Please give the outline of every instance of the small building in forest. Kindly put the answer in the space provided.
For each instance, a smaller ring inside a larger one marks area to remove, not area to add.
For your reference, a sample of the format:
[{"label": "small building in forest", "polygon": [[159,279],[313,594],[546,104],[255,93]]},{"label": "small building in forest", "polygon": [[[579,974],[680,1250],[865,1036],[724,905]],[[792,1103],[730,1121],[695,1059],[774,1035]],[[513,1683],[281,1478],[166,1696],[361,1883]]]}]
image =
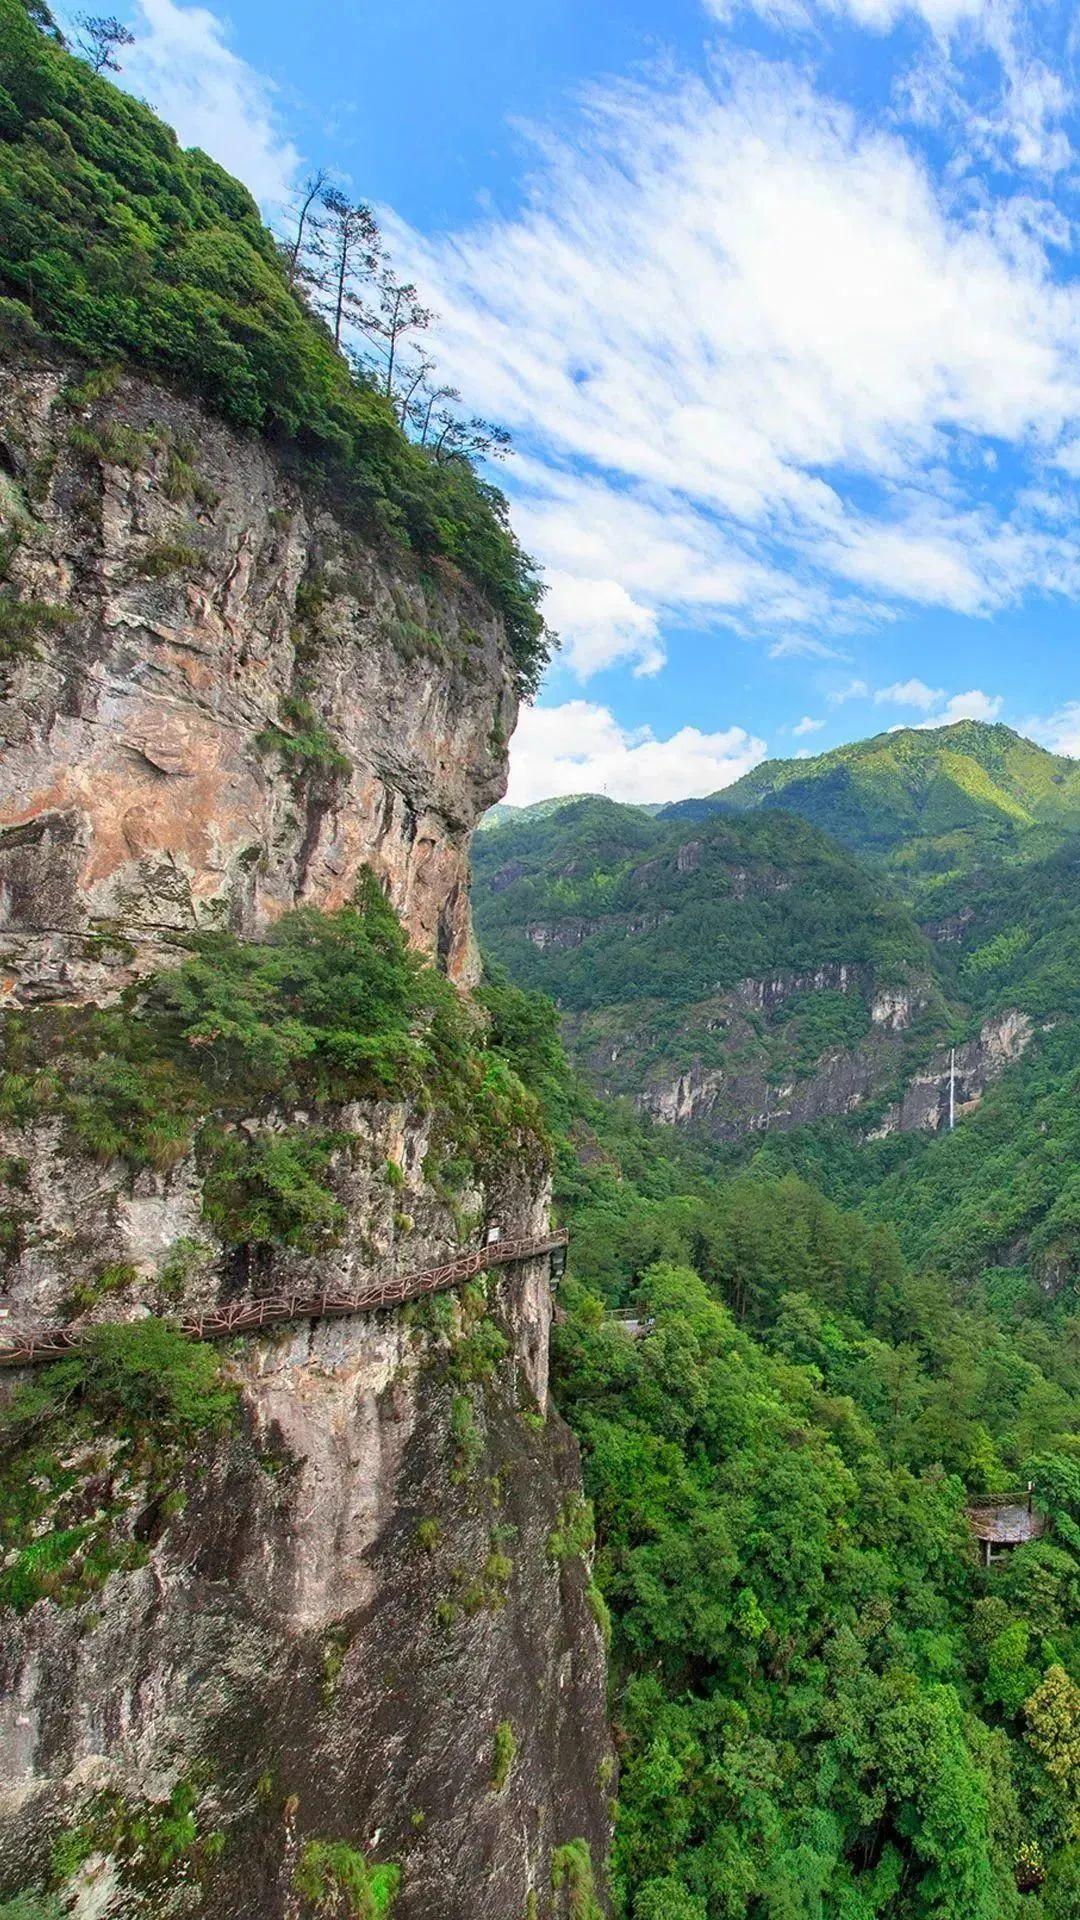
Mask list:
[{"label": "small building in forest", "polygon": [[980,1544],[983,1565],[987,1566],[1006,1555],[1018,1546],[1042,1536],[1046,1529],[1046,1518],[1033,1507],[1033,1489],[1030,1483],[1025,1492],[1004,1496],[994,1496],[976,1500],[969,1505],[967,1512],[973,1534]]}]

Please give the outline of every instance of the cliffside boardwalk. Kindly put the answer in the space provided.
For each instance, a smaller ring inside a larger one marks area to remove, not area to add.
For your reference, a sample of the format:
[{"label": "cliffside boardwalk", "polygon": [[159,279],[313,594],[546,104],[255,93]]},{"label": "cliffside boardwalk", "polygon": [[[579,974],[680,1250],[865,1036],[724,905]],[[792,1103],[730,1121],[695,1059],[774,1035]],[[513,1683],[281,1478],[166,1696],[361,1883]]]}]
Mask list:
[{"label": "cliffside boardwalk", "polygon": [[[192,1339],[210,1341],[288,1321],[341,1317],[398,1305],[457,1285],[490,1268],[551,1254],[567,1246],[568,1234],[562,1229],[538,1238],[522,1237],[498,1241],[471,1250],[446,1263],[366,1286],[351,1293],[321,1292],[315,1295],[293,1292],[237,1301],[177,1322],[179,1330]],[[32,1330],[16,1342],[0,1346],[0,1367],[21,1367],[53,1361],[80,1347],[90,1329],[49,1325]]]}]

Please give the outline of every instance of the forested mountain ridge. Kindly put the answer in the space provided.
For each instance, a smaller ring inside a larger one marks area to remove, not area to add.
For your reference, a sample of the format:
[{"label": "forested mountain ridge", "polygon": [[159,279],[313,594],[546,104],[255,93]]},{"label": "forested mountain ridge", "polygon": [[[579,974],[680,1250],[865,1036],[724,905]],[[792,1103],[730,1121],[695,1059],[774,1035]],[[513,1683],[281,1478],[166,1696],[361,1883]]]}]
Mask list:
[{"label": "forested mountain ridge", "polygon": [[[600,1090],[627,1095],[657,1117],[704,1126],[722,1140],[851,1112],[863,1127],[937,1125],[947,1061],[941,1049],[959,1044],[960,1100],[975,1099],[1007,1059],[1027,1045],[1030,1027],[996,1020],[984,1028],[981,1015],[958,991],[955,964],[940,955],[893,884],[816,827],[770,808],[746,815],[714,814],[693,822],[593,798],[499,827],[479,839],[474,850],[476,921],[489,952],[520,984],[549,992],[559,1003],[570,1052]],[[925,1093],[904,1103],[905,1088],[918,1070]]]},{"label": "forested mountain ridge", "polygon": [[948,727],[894,730],[810,758],[766,761],[706,803],[736,809],[783,808],[811,821],[854,850],[884,860],[893,871],[912,880],[969,869],[986,860],[1038,857],[1051,851],[1061,836],[1080,831],[1080,763],[1051,753],[1001,724],[962,720]]},{"label": "forested mountain ridge", "polygon": [[1080,1157],[1080,1104],[1076,1096],[1080,1063],[1080,840],[1072,839],[1044,860],[990,867],[953,881],[940,898],[946,937],[937,947],[939,975],[949,995],[991,1021],[1008,1009],[1031,1024],[1033,1043],[950,1138],[931,1142],[913,1135],[868,1145],[832,1129],[761,1148],[762,1159],[772,1166],[798,1167],[847,1203],[861,1202],[894,1223],[911,1257],[962,1278],[994,1270],[996,1287],[1022,1289],[1032,1275],[1051,1297],[1071,1290],[1080,1267],[1080,1209],[1075,1170]]}]

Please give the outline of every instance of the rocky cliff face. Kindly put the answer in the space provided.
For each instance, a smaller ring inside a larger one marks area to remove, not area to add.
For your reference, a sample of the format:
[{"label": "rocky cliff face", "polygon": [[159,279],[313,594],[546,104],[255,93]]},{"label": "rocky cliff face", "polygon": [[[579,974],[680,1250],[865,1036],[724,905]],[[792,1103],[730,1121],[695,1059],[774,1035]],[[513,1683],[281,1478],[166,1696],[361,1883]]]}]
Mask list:
[{"label": "rocky cliff face", "polygon": [[[855,1111],[896,1079],[916,1042],[911,1031],[928,1009],[927,989],[880,986],[868,968],[837,962],[803,973],[785,971],[741,981],[731,991],[684,1009],[678,1030],[665,1022],[663,1042],[657,1047],[653,1022],[662,1009],[630,1004],[618,1011],[628,1023],[611,1036],[611,1015],[565,1019],[571,1043],[603,1091],[631,1098],[640,1110],[668,1125],[697,1125],[721,1140],[732,1141],[750,1133],[791,1127]],[[807,1054],[800,1024],[825,996],[833,1006],[849,1005],[862,1034],[847,1047],[824,1043]],[[680,1052],[688,1055],[684,1063],[672,1064]],[[708,1035],[708,1053],[699,1043]]]},{"label": "rocky cliff face", "polygon": [[940,1049],[913,1075],[900,1100],[891,1106],[878,1126],[867,1137],[880,1139],[891,1133],[924,1130],[939,1131],[978,1106],[987,1088],[995,1082],[1012,1062],[1023,1056],[1035,1033],[1029,1016],[1012,1008],[985,1021],[975,1037],[955,1049]]},{"label": "rocky cliff face", "polygon": [[[248,1342],[232,1364],[243,1391],[243,1430],[192,1458],[174,1488],[172,1518],[137,1486],[109,1486],[107,1464],[72,1453],[64,1519],[79,1524],[105,1498],[120,1508],[115,1535],[142,1545],[143,1564],[111,1575],[100,1590],[62,1608],[47,1600],[5,1621],[0,1651],[1,1890],[44,1884],[56,1873],[57,1842],[76,1844],[64,1899],[74,1915],[300,1916],[298,1869],[313,1845],[340,1842],[399,1869],[398,1920],[495,1920],[549,1909],[553,1849],[583,1837],[599,1862],[606,1851],[609,1750],[604,1698],[605,1657],[582,1557],[552,1552],[560,1524],[581,1498],[576,1444],[546,1401],[547,1275],[537,1263],[446,1314],[441,1332],[392,1314],[289,1328],[274,1341]],[[194,1793],[192,1842],[170,1863],[135,1857],[137,1822],[156,1819],[184,1786]],[[456,1357],[480,1313],[506,1344],[487,1379],[464,1382]],[[505,1779],[500,1778],[499,1741],[513,1744]],[[221,1835],[220,1854],[204,1853],[208,1835]]]},{"label": "rocky cliff face", "polygon": [[[347,1909],[342,1848],[394,1869],[396,1920],[508,1920],[552,1913],[553,1850],[584,1839],[598,1865],[606,1852],[610,1772],[603,1637],[592,1607],[576,1445],[546,1398],[551,1291],[544,1260],[518,1264],[418,1308],[298,1324],[228,1350],[239,1413],[225,1432],[173,1459],[166,1491],[145,1454],[85,1433],[36,1489],[29,1552],[61,1542],[66,1559],[46,1597],[0,1617],[0,1896],[51,1884],[81,1920],[149,1913],[288,1920]],[[297,901],[336,907],[370,864],[417,942],[461,984],[476,974],[468,901],[468,838],[479,812],[501,793],[514,703],[498,625],[458,580],[420,576],[360,543],[302,494],[268,454],[161,390],[131,379],[92,402],[59,369],[0,373],[0,448],[10,572],[37,623],[32,652],[9,649],[0,722],[0,933],[8,1004],[113,999],[135,975],[174,956],[178,934],[220,924],[254,937]],[[134,1320],[294,1288],[308,1294],[430,1266],[497,1220],[507,1234],[544,1234],[550,1197],[543,1157],[525,1147],[450,1200],[430,1154],[431,1116],[410,1105],[366,1102],[335,1109],[332,1182],[346,1222],[328,1253],[226,1247],[206,1224],[198,1159],[133,1173],[76,1149],[57,1116],[8,1115],[0,1151],[7,1221],[2,1337],[42,1321]],[[303,1127],[305,1114],[263,1112],[254,1125]]]},{"label": "rocky cliff face", "polygon": [[[802,1079],[773,1074],[756,1061],[706,1067],[698,1058],[671,1078],[656,1071],[636,1095],[635,1105],[667,1125],[698,1125],[720,1140],[734,1141],[748,1133],[787,1130],[825,1118],[857,1113],[900,1076],[905,1082],[902,1094],[865,1136],[876,1140],[896,1131],[938,1130],[949,1124],[950,1097],[956,1119],[976,1108],[987,1088],[1025,1051],[1034,1034],[1029,1018],[1013,1009],[984,1023],[975,1037],[954,1050],[938,1048],[916,1065],[901,1039],[920,1010],[919,998],[892,988],[873,997],[870,1009],[872,1026],[865,1040],[853,1050],[827,1050]],[[744,982],[750,998],[761,1002],[777,986],[775,982]]]},{"label": "rocky cliff face", "polygon": [[174,933],[218,923],[252,935],[300,900],[331,908],[349,898],[361,863],[372,865],[414,939],[466,984],[477,972],[468,911],[468,839],[478,817],[503,789],[505,746],[517,714],[498,622],[449,567],[419,570],[365,545],[293,483],[264,444],[243,439],[184,400],[131,376],[97,399],[63,366],[30,371],[0,368],[0,500],[11,581],[38,614],[28,650],[7,648],[0,719],[0,956],[8,994],[17,1000],[91,993],[102,982],[101,937],[122,925],[136,967],[156,964]]}]

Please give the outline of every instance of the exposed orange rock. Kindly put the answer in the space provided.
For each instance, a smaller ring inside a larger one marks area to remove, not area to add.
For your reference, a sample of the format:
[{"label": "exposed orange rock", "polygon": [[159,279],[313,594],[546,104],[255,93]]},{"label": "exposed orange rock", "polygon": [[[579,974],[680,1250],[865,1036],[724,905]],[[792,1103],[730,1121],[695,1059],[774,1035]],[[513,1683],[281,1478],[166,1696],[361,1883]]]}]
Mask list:
[{"label": "exposed orange rock", "polygon": [[[362,864],[372,866],[415,941],[463,985],[477,974],[468,895],[468,842],[476,820],[505,788],[505,745],[517,713],[501,626],[475,592],[444,568],[426,577],[405,556],[360,539],[304,495],[263,444],[243,439],[193,405],[133,377],[76,417],[65,398],[65,369],[0,369],[0,466],[6,474],[0,508],[20,534],[11,577],[24,596],[64,611],[70,622],[41,636],[36,655],[7,664],[0,706],[0,951],[9,999],[102,995],[174,951],[168,936],[217,924],[257,938],[284,910],[306,900],[331,909],[350,899]],[[273,727],[296,731],[288,702],[305,701],[348,769],[299,771],[265,736]],[[67,437],[73,417],[93,432],[118,422],[141,437],[134,469],[74,452]],[[123,968],[87,936],[120,928],[136,954]],[[196,470],[194,488],[175,485],[176,452]]]}]

